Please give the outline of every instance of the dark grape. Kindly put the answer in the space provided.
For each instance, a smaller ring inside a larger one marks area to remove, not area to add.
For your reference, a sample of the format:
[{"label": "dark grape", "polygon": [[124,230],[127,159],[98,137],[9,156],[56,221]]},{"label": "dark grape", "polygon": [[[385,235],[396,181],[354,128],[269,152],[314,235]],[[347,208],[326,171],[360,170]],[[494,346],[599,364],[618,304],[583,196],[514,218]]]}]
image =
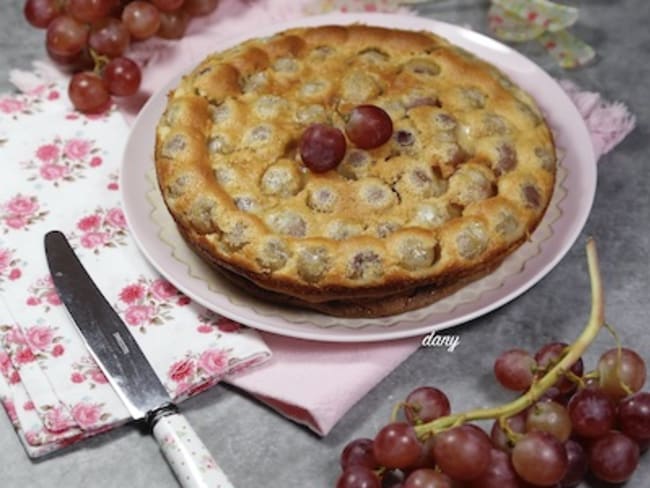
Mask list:
[{"label": "dark grape", "polygon": [[111,60],[104,68],[104,79],[110,92],[115,95],[122,96],[127,96],[132,95],[137,92],[141,81],[141,71],[137,64],[129,58],[120,57]]},{"label": "dark grape", "polygon": [[510,457],[507,453],[493,448],[490,453],[490,461],[487,470],[480,476],[470,482],[468,488],[520,488],[520,483],[511,461]]},{"label": "dark grape", "polygon": [[545,432],[530,432],[517,442],[512,453],[512,462],[515,470],[520,477],[530,483],[540,486],[552,486],[558,483],[566,474],[568,467],[568,459],[564,446],[552,435]]},{"label": "dark grape", "polygon": [[[510,442],[507,435],[501,427],[499,420],[495,420],[492,427],[490,436],[492,442],[495,447],[509,454],[514,446]],[[510,429],[515,433],[522,434],[526,432],[526,428],[527,410],[525,410],[507,419],[506,422]]]},{"label": "dark grape", "polygon": [[450,414],[451,410],[449,401],[446,395],[439,389],[432,387],[424,386],[413,390],[407,397],[405,401],[404,412],[409,423],[413,424],[421,422],[425,423]]},{"label": "dark grape", "polygon": [[342,469],[345,469],[350,466],[355,465],[361,465],[373,470],[379,466],[373,451],[373,440],[366,438],[359,438],[348,443],[343,450],[341,455],[340,462]]},{"label": "dark grape", "polygon": [[46,46],[46,52],[51,59],[58,64],[60,68],[67,72],[73,73],[81,71],[90,70],[94,67],[94,62],[87,48],[71,56],[60,56],[52,52]]},{"label": "dark grape", "polygon": [[501,385],[510,390],[519,391],[527,390],[531,386],[534,376],[536,365],[535,359],[526,351],[522,349],[511,349],[501,354],[494,363],[494,372],[497,379]]},{"label": "dark grape", "polygon": [[426,468],[424,469],[419,469],[411,472],[402,485],[403,488],[453,488],[452,480],[448,476],[433,469]]},{"label": "dark grape", "polygon": [[645,441],[650,440],[650,392],[640,392],[621,400],[618,406],[618,417],[620,430],[626,435],[638,441]]},{"label": "dark grape", "polygon": [[373,443],[373,451],[376,459],[379,464],[388,468],[398,468],[400,469],[412,467],[419,459],[422,451],[422,447],[412,427],[408,423],[402,422],[393,422],[383,427],[376,436]]},{"label": "dark grape", "polygon": [[157,36],[166,39],[178,39],[182,38],[187,28],[190,18],[189,14],[182,9],[177,11],[167,12],[160,12],[160,25],[158,31],[156,32]]},{"label": "dark grape", "polygon": [[627,481],[631,476],[637,467],[639,459],[639,446],[631,439],[620,432],[612,431],[595,441],[589,451],[589,465],[593,474],[598,478],[609,483],[621,483]]},{"label": "dark grape", "polygon": [[619,351],[616,349],[612,349],[604,353],[599,360],[597,368],[599,375],[599,380],[600,388],[610,397],[617,400],[624,397],[628,394],[621,385],[621,382],[625,383],[632,391],[633,393],[639,391],[644,385],[646,378],[646,369],[644,360],[634,351],[623,347],[620,352],[620,365],[618,359]]},{"label": "dark grape", "polygon": [[[548,369],[560,360],[565,351],[568,346],[568,344],[560,342],[555,342],[547,344],[537,351],[534,357],[539,368],[543,370]],[[561,393],[567,393],[575,390],[577,385],[573,382],[565,378],[561,378],[554,386],[559,389]],[[583,375],[584,368],[582,359],[581,358],[573,364],[570,370],[573,374],[579,377]]]},{"label": "dark grape", "polygon": [[67,4],[66,9],[69,14],[81,22],[90,23],[97,21],[108,16],[114,2],[113,0],[67,0]]},{"label": "dark grape", "polygon": [[98,113],[107,109],[110,102],[110,95],[104,81],[96,74],[92,72],[82,72],[74,75],[71,79],[68,90],[69,97],[76,109],[85,113]]},{"label": "dark grape", "polygon": [[561,442],[565,442],[571,434],[572,428],[571,420],[567,410],[563,405],[552,401],[542,401],[537,403],[529,409],[526,422],[526,429],[528,432],[535,431],[542,431],[547,432],[555,436]]},{"label": "dark grape", "polygon": [[70,16],[66,15],[62,15],[51,21],[48,26],[46,36],[46,46],[48,51],[57,56],[64,57],[69,57],[74,56],[81,52],[87,44],[88,38],[88,30],[87,26],[79,22]]},{"label": "dark grape", "polygon": [[207,15],[215,10],[219,4],[219,0],[185,0],[183,8],[188,14],[194,17]]},{"label": "dark grape", "polygon": [[380,146],[389,140],[393,132],[393,125],[389,115],[382,108],[372,105],[362,105],[354,108],[351,113],[345,127],[345,131],[351,142],[361,149],[372,149]]},{"label": "dark grape", "polygon": [[345,138],[341,131],[331,126],[317,123],[309,126],[302,134],[299,144],[299,150],[303,163],[312,171],[318,173],[324,172],[336,168],[343,158],[346,150],[346,143]]},{"label": "dark grape", "polygon": [[381,488],[381,483],[379,477],[372,470],[360,465],[352,465],[345,470],[340,476],[337,482],[336,488]]},{"label": "dark grape", "polygon": [[382,488],[403,488],[403,484],[405,476],[403,472],[399,470],[388,470],[383,473],[381,481]]},{"label": "dark grape", "polygon": [[601,390],[593,389],[581,389],[573,396],[568,405],[568,410],[574,432],[581,437],[592,438],[596,438],[605,434],[614,426],[615,418],[615,410],[614,406],[610,400]]},{"label": "dark grape", "polygon": [[578,485],[582,481],[586,474],[588,469],[588,465],[586,455],[581,445],[577,442],[573,440],[568,440],[564,445],[566,453],[567,453],[568,465],[567,471],[560,483],[560,488],[572,488]]},{"label": "dark grape", "polygon": [[133,38],[142,40],[153,36],[158,30],[160,26],[161,20],[160,12],[156,7],[149,3],[141,0],[136,0],[126,5],[122,12],[121,18],[123,23],[126,27]]},{"label": "dark grape", "polygon": [[89,46],[98,53],[112,58],[121,56],[129,46],[130,42],[130,38],[129,31],[120,20],[113,18],[104,18],[92,26],[88,40]]},{"label": "dark grape", "polygon": [[33,26],[37,28],[43,29],[47,28],[51,21],[55,19],[60,13],[59,5],[57,0],[27,0],[24,6],[24,15],[27,21]]},{"label": "dark grape", "polygon": [[451,478],[462,481],[467,481],[480,477],[487,468],[490,461],[491,446],[487,438],[480,435],[475,429],[468,426],[458,426],[435,435],[433,447],[433,456],[438,467]]}]

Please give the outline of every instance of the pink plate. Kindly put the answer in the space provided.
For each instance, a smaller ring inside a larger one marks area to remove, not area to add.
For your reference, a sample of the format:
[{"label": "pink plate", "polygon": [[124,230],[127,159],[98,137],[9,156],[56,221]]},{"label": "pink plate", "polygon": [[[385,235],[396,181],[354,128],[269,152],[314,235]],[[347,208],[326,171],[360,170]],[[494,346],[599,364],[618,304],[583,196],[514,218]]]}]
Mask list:
[{"label": "pink plate", "polygon": [[[481,34],[450,24],[417,17],[382,14],[332,14],[301,19],[267,27],[254,33],[254,37],[264,37],[292,27],[337,24],[361,23],[406,29],[431,31],[495,64],[536,99],[554,132],[560,162],[555,191],[549,209],[531,239],[506,260],[499,269],[487,277],[471,284],[453,295],[422,309],[386,318],[370,319],[340,319],[313,312],[288,308],[259,301],[226,283],[190,251],[178,233],[161,199],[153,177],[152,151],[156,124],[165,107],[167,91],[178,83],[180,73],[148,101],[136,120],[125,149],[121,174],[121,188],[126,216],[136,242],[149,261],[170,281],[190,297],[208,308],[240,322],[265,331],[305,339],[341,342],[375,341],[423,335],[468,321],[489,312],[521,295],[548,273],[570,249],[581,231],[590,211],[596,188],[596,161],[588,131],[580,115],[561,87],[537,65],[510,48]],[[225,49],[246,39],[249,35],[213,45],[214,50]],[[201,60],[194,60],[188,70]]]}]

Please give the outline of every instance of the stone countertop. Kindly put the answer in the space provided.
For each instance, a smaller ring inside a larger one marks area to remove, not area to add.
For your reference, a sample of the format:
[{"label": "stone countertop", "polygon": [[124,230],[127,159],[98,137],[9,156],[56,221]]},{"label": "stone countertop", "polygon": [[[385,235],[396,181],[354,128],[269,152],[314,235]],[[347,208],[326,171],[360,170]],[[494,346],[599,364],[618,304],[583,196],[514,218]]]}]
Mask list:
[{"label": "stone countertop", "polygon": [[[534,350],[552,340],[572,341],[587,321],[590,298],[584,246],[589,235],[597,240],[606,290],[606,313],[608,321],[616,326],[624,343],[631,346],[650,361],[648,290],[650,286],[650,175],[648,144],[650,137],[650,102],[647,85],[650,75],[650,3],[646,0],[583,0],[564,2],[580,7],[581,18],[574,32],[597,49],[598,59],[591,66],[575,71],[561,71],[541,49],[532,45],[515,46],[554,76],[571,79],[583,87],[626,103],[637,117],[638,127],[620,146],[600,160],[597,192],[593,208],[582,234],[564,259],[541,281],[521,297],[491,313],[453,329],[462,341],[453,354],[441,348],[421,348],[354,406],[326,438],[321,438],[289,421],[233,388],[218,386],[182,404],[182,410],[238,488],[277,486],[314,488],[334,486],[339,473],[338,457],[345,443],[357,437],[371,437],[388,421],[392,406],[417,385],[435,385],[449,394],[454,410],[503,403],[510,398],[492,379],[492,363],[499,353],[514,346]],[[0,415],[0,485],[6,488],[93,487],[177,487],[175,479],[161,456],[155,442],[135,428],[126,426],[83,442],[54,456],[38,461],[28,460],[5,414]],[[0,92],[12,89],[7,80],[10,67],[28,68],[32,60],[44,57],[43,32],[29,27],[22,17],[22,0],[5,0],[0,18]],[[487,1],[449,0],[421,7],[422,13],[451,23],[468,24],[485,33]],[[650,486],[650,454],[646,453],[628,487],[639,488]],[[604,332],[586,355],[586,367],[593,368],[600,352],[614,344]],[[592,482],[581,486],[600,486]]]}]

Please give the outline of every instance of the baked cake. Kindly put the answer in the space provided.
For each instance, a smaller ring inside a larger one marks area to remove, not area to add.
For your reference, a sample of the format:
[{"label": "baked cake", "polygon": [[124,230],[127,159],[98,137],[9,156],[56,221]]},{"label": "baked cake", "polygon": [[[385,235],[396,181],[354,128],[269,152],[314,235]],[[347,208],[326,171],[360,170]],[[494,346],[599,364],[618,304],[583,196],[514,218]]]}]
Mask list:
[{"label": "baked cake", "polygon": [[[431,33],[357,25],[291,29],[268,38],[251,40],[205,59],[169,94],[167,107],[158,124],[155,156],[158,181],[167,207],[188,244],[223,275],[256,296],[346,317],[391,315],[427,305],[493,270],[530,235],[542,218],[554,188],[556,160],[552,135],[534,101],[496,68]],[[330,170],[308,167],[304,150],[306,134],[316,125],[343,134],[343,150]],[[386,141],[371,149],[350,139],[350,119],[356,109],[369,106],[387,115],[392,126]]]}]

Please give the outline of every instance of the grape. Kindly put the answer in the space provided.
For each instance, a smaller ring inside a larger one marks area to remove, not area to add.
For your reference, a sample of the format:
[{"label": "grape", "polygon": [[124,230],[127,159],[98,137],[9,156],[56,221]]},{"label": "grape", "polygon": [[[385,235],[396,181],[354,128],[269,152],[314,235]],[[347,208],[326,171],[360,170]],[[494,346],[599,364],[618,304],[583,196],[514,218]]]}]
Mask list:
[{"label": "grape", "polygon": [[567,453],[568,465],[567,471],[560,483],[560,488],[572,488],[578,485],[586,475],[588,467],[586,455],[581,445],[573,440],[568,440],[564,445],[566,453]]},{"label": "grape", "polygon": [[71,79],[68,90],[69,97],[76,109],[85,113],[99,113],[105,110],[110,102],[110,95],[105,83],[99,76],[92,72],[82,72],[74,75]]},{"label": "grape", "polygon": [[82,51],[71,56],[60,56],[50,51],[50,50],[46,45],[46,50],[49,57],[61,67],[65,71],[73,73],[86,70],[90,70],[94,67],[94,62],[87,48],[82,50]]},{"label": "grape", "polygon": [[438,388],[424,386],[426,387],[420,387],[412,391],[407,397],[405,401],[404,411],[408,421],[412,424],[428,422],[433,420],[450,414],[451,410],[449,401],[446,395]]},{"label": "grape", "polygon": [[48,26],[46,36],[46,44],[47,50],[56,56],[65,57],[70,57],[80,53],[86,45],[88,38],[88,28],[83,24],[68,15],[62,15],[51,21]]},{"label": "grape", "polygon": [[[491,430],[491,440],[495,447],[507,453],[511,452],[514,446],[511,444],[506,434],[501,427],[499,420],[495,420]],[[526,429],[527,410],[525,410],[507,419],[506,422],[509,427],[513,432],[521,434],[525,433]]]},{"label": "grape", "polygon": [[573,396],[568,405],[569,416],[575,433],[582,437],[591,438],[599,437],[605,434],[614,426],[615,416],[615,410],[613,405],[609,398],[600,390],[592,389],[581,389]]},{"label": "grape", "polygon": [[381,488],[380,478],[371,470],[363,466],[358,465],[354,465],[349,467],[342,473],[337,482],[336,488]]},{"label": "grape", "polygon": [[183,10],[177,10],[179,11],[167,12],[160,12],[160,25],[156,34],[160,37],[166,39],[178,39],[182,38],[184,34],[190,19],[189,15]]},{"label": "grape", "polygon": [[619,353],[617,349],[613,349],[609,350],[602,355],[598,363],[597,369],[599,373],[599,383],[602,390],[610,397],[617,400],[626,396],[627,392],[621,387],[621,381],[625,383],[633,392],[637,392],[642,388],[646,378],[646,369],[644,360],[635,352],[626,348],[622,348],[619,368],[617,372],[618,356]]},{"label": "grape", "polygon": [[351,113],[345,127],[345,131],[349,139],[358,147],[362,149],[372,149],[380,146],[389,140],[393,132],[393,125],[389,115],[382,108],[372,105],[362,105],[354,108]]},{"label": "grape", "polygon": [[34,27],[43,29],[48,27],[51,21],[55,19],[59,14],[60,12],[57,0],[27,0],[24,7],[24,15],[27,21]]},{"label": "grape", "polygon": [[530,432],[517,442],[512,453],[512,463],[517,474],[527,482],[540,486],[552,486],[559,482],[567,472],[568,464],[567,454],[563,445],[551,434],[544,432]]},{"label": "grape", "polygon": [[594,475],[601,480],[611,483],[620,483],[629,479],[638,465],[639,457],[639,447],[632,439],[616,431],[612,431],[603,436],[594,443],[589,451],[589,465]]},{"label": "grape", "polygon": [[345,155],[346,147],[345,137],[341,131],[333,127],[323,124],[316,123],[309,126],[302,135],[299,144],[299,151],[303,162],[312,172],[321,173],[333,169],[339,164]]},{"label": "grape", "polygon": [[121,57],[112,59],[104,68],[104,79],[110,92],[115,95],[122,96],[127,96],[135,94],[139,87],[141,79],[141,71],[137,64],[129,58]]},{"label": "grape", "polygon": [[403,488],[404,474],[399,470],[388,470],[383,473],[382,478],[382,488]]},{"label": "grape", "polygon": [[151,4],[152,3],[160,10],[164,12],[169,12],[174,11],[178,9],[183,6],[184,0],[151,0]]},{"label": "grape", "polygon": [[366,438],[359,438],[348,443],[343,450],[341,455],[340,462],[342,469],[345,469],[350,466],[355,465],[361,465],[373,470],[379,466],[373,452],[373,440]]},{"label": "grape", "polygon": [[402,486],[404,488],[452,488],[452,481],[448,476],[433,469],[418,469],[409,474]]},{"label": "grape", "polygon": [[408,424],[404,422],[393,422],[383,427],[375,437],[373,445],[373,451],[376,459],[379,464],[388,468],[407,468],[413,465],[419,460],[422,451],[422,447],[412,427]]},{"label": "grape", "polygon": [[535,404],[528,412],[526,423],[526,432],[539,431],[547,432],[553,435],[561,442],[565,442],[570,436],[572,429],[571,420],[566,408],[560,404],[552,401],[543,401]]},{"label": "grape", "polygon": [[496,449],[492,449],[490,453],[490,462],[486,471],[479,477],[470,482],[468,488],[519,488],[520,484],[518,478],[508,454]]},{"label": "grape", "polygon": [[474,479],[482,475],[487,468],[490,461],[491,446],[489,442],[472,428],[468,426],[458,426],[442,432],[436,435],[433,446],[433,455],[438,467],[445,473],[456,480],[467,481]]},{"label": "grape", "polygon": [[157,32],[160,26],[161,18],[159,10],[150,3],[139,0],[128,3],[124,8],[121,18],[123,23],[126,27],[133,38],[142,40],[149,38]]},{"label": "grape", "polygon": [[80,22],[89,23],[95,22],[109,15],[110,10],[113,5],[113,0],[67,0],[67,5],[66,9],[68,13]]},{"label": "grape", "polygon": [[[539,369],[549,369],[562,358],[562,356],[568,346],[566,343],[559,342],[555,342],[544,345],[535,355],[534,358],[537,363]],[[559,389],[561,393],[566,393],[574,391],[576,388],[576,384],[565,378],[561,378],[554,386]],[[583,362],[581,358],[574,363],[570,369],[572,373],[579,377],[581,377],[583,373]]]},{"label": "grape", "polygon": [[625,434],[637,441],[645,441],[650,440],[650,392],[640,392],[623,399],[618,406],[618,417],[620,430]]},{"label": "grape", "polygon": [[105,18],[93,25],[91,29],[88,41],[91,48],[95,50],[97,53],[105,55],[112,58],[121,56],[129,46],[130,42],[129,30],[124,26],[120,20],[113,18]]},{"label": "grape", "polygon": [[534,373],[536,366],[536,361],[528,352],[522,349],[511,349],[501,354],[494,363],[494,372],[497,379],[501,385],[510,390],[519,391],[527,390],[531,385],[534,377]]},{"label": "grape", "polygon": [[219,4],[219,0],[185,0],[183,8],[188,14],[194,17],[207,15],[215,10]]}]

